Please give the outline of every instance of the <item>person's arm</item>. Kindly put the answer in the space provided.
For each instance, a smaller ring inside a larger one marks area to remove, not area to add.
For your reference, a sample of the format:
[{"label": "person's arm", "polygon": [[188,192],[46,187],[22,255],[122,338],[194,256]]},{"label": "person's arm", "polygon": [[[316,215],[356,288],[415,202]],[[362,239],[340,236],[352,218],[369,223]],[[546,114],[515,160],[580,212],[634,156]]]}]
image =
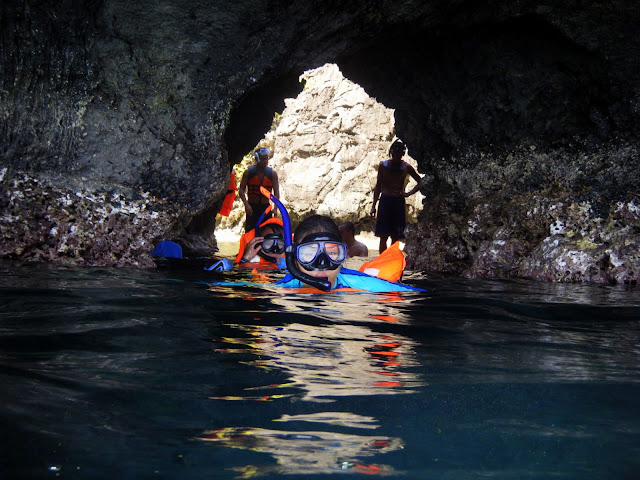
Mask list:
[{"label": "person's arm", "polygon": [[407,165],[408,167],[408,172],[413,179],[417,182],[415,186],[408,192],[404,192],[404,197],[407,197],[412,195],[420,190],[420,183],[422,178],[420,176],[411,165]]},{"label": "person's arm", "polygon": [[239,187],[238,194],[245,207],[246,215],[249,216],[252,214],[252,209],[247,200],[246,195],[246,190],[248,179],[248,170],[244,171]]},{"label": "person's arm", "polygon": [[280,199],[279,184],[279,180],[277,172],[273,170],[272,180],[273,190],[273,194],[276,198]]},{"label": "person's arm", "polygon": [[378,202],[380,196],[382,185],[382,177],[383,173],[381,164],[379,164],[376,184],[373,193],[373,204],[370,212],[371,216],[376,216],[376,206]]}]

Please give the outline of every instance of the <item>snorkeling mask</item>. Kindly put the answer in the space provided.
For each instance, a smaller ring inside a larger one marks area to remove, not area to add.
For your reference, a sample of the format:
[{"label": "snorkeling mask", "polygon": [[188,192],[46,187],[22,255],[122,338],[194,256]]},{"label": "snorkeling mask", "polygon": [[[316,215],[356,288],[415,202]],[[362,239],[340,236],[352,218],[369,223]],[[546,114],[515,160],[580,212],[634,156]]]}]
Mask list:
[{"label": "snorkeling mask", "polygon": [[266,235],[265,234],[263,241],[261,242],[262,250],[266,253],[279,255],[285,252],[285,247],[284,240],[282,236],[276,233],[271,233]]},{"label": "snorkeling mask", "polygon": [[328,270],[334,270],[340,267],[347,257],[347,247],[344,243],[336,241],[333,235],[324,232],[310,234],[304,239],[304,243],[296,245],[295,252],[297,261],[307,270],[317,270],[321,271]]}]

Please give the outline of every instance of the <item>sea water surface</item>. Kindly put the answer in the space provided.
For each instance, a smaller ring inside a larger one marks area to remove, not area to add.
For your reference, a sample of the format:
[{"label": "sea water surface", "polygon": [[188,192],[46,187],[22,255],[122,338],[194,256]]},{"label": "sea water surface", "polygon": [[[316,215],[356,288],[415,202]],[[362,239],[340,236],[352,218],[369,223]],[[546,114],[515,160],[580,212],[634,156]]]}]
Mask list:
[{"label": "sea water surface", "polygon": [[470,280],[407,274],[404,282],[428,289],[427,293],[315,295],[286,292],[245,271],[222,274],[203,271],[201,265],[149,270],[91,269],[12,265],[0,267],[0,479],[153,479],[310,478],[382,476],[406,479],[636,479],[640,470],[640,291],[637,287],[549,284],[526,281]]}]

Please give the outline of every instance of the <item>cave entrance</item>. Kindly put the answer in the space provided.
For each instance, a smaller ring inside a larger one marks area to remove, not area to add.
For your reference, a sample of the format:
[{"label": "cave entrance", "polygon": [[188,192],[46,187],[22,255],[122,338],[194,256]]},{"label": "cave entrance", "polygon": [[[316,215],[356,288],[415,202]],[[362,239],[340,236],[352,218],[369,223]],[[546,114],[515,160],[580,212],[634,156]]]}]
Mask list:
[{"label": "cave entrance", "polygon": [[230,165],[234,165],[240,162],[247,153],[253,150],[260,140],[271,127],[275,113],[280,113],[285,109],[285,98],[295,98],[302,90],[303,86],[300,82],[298,74],[288,74],[268,81],[250,90],[240,101],[231,112],[229,124],[226,130],[224,139]]},{"label": "cave entrance", "polygon": [[[302,89],[298,74],[287,74],[257,85],[244,96],[231,112],[229,125],[226,130],[224,139],[229,163],[232,167],[240,162],[254,147],[270,128],[274,117],[274,113],[284,110],[284,100],[298,95]],[[188,239],[192,237],[212,238],[218,222],[224,217],[217,215],[221,207],[222,199],[194,217],[186,228],[183,243],[188,243]],[[219,245],[208,244],[191,248],[201,255],[209,248],[215,250]],[[242,207],[242,203],[239,208],[236,201],[234,207],[236,214]],[[238,177],[235,185],[239,184]]]},{"label": "cave entrance", "polygon": [[[232,131],[240,133],[229,134],[228,141],[238,142],[235,153],[230,153],[230,164],[243,160],[235,169],[238,176],[255,161],[246,154],[258,147],[267,147],[273,152],[269,164],[279,175],[281,199],[286,206],[294,225],[311,212],[330,216],[339,224],[346,221],[354,222],[358,235],[377,249],[378,242],[373,236],[374,219],[369,215],[376,181],[378,163],[388,157],[388,149],[395,136],[395,112],[378,102],[359,85],[345,77],[336,64],[326,64],[320,67],[303,72],[296,80],[297,90],[294,94],[270,100],[273,110],[262,111],[263,118],[258,126],[254,113],[260,106],[261,95],[270,95],[274,88],[264,88],[247,97],[232,117],[234,122]],[[233,237],[243,233],[244,209],[238,197],[229,217],[217,216],[216,237]],[[422,196],[416,193],[408,201],[408,220],[415,221],[422,204]],[[248,118],[257,125],[249,138],[242,124]],[[404,159],[417,169],[417,163],[409,154]]]}]

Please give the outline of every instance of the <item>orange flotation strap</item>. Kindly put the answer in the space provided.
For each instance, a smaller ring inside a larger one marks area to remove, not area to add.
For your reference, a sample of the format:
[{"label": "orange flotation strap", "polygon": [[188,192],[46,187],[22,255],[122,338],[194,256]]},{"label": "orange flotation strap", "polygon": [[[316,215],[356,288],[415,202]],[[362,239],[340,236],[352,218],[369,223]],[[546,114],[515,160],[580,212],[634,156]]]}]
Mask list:
[{"label": "orange flotation strap", "polygon": [[233,203],[235,199],[236,189],[235,171],[233,169],[230,174],[230,182],[226,194],[219,212],[220,215],[225,216],[229,215],[233,206]]},{"label": "orange flotation strap", "polygon": [[399,242],[395,242],[381,254],[375,258],[362,264],[358,271],[389,281],[394,282],[399,281],[406,266],[405,254],[400,249]]},{"label": "orange flotation strap", "polygon": [[[255,229],[252,229],[241,236],[240,241],[239,250],[237,255],[233,263],[239,263],[242,258],[247,244],[251,240],[255,237]],[[283,227],[283,221],[279,218],[274,217],[268,219],[261,223],[260,227],[270,224],[277,224]],[[264,261],[268,264],[269,262]]]}]

